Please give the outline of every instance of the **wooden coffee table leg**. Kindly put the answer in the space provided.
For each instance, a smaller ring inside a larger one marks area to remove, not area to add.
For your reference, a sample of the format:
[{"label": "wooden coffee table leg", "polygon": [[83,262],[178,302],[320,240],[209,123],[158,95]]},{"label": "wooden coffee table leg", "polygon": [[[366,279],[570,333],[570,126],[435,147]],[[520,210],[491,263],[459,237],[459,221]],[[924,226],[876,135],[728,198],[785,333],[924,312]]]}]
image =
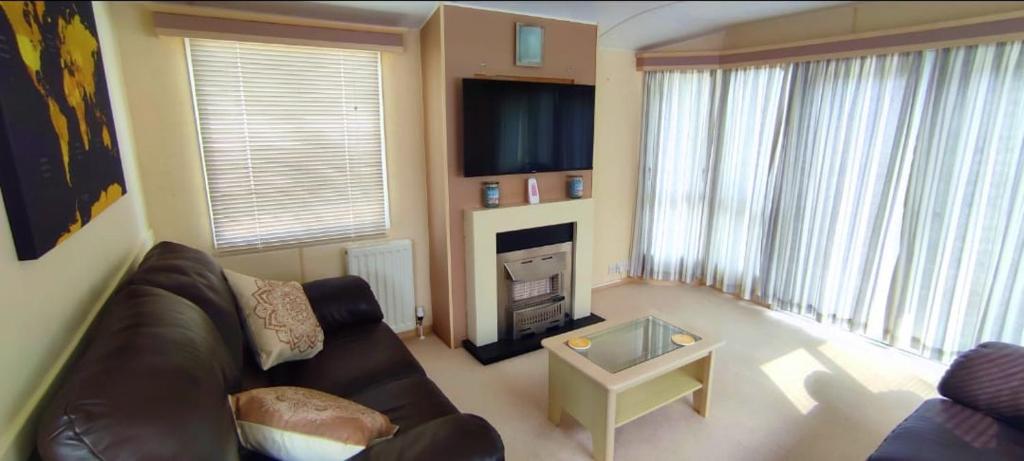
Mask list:
[{"label": "wooden coffee table leg", "polygon": [[616,407],[616,395],[603,387],[574,367],[566,363],[556,355],[549,353],[549,375],[548,418],[557,425],[563,412],[568,413],[591,433],[594,459],[601,461],[613,461]]},{"label": "wooden coffee table leg", "polygon": [[714,352],[712,351],[705,357],[700,359],[698,368],[699,372],[698,379],[702,384],[701,388],[694,392],[693,397],[693,401],[696,412],[706,418],[708,417],[711,392],[713,365],[713,356]]},{"label": "wooden coffee table leg", "polygon": [[605,403],[603,406],[603,412],[599,412],[596,419],[587,424],[592,436],[593,458],[597,461],[613,461],[614,454],[615,422],[616,407],[615,394],[609,391],[605,396]]},{"label": "wooden coffee table leg", "polygon": [[556,372],[556,365],[555,361],[561,360],[549,353],[548,396],[548,418],[556,427],[560,423],[562,411],[562,398],[561,394],[562,390],[562,377],[561,373]]}]

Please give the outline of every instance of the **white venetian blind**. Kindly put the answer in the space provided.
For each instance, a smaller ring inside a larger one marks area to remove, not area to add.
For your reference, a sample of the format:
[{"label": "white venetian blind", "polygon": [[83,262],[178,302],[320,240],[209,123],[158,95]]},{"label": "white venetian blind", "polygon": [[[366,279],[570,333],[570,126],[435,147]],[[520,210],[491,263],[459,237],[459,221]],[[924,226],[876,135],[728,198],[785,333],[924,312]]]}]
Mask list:
[{"label": "white venetian blind", "polygon": [[381,234],[389,228],[380,85],[380,61],[379,52],[193,39],[187,41],[195,102],[215,244],[219,250],[254,249]]}]

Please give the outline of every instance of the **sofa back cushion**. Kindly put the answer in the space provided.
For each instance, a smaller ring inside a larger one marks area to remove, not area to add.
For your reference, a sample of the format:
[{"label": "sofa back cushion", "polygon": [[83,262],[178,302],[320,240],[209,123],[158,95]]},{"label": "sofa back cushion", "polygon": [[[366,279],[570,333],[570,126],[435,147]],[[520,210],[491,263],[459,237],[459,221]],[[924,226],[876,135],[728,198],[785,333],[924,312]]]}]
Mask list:
[{"label": "sofa back cushion", "polygon": [[1024,429],[1024,347],[1000,342],[986,342],[960,355],[951,365],[939,383],[938,390],[940,394],[958,403],[1007,422],[1015,427]]},{"label": "sofa back cushion", "polygon": [[372,324],[382,322],[383,316],[381,308],[370,286],[367,281],[358,276],[348,275],[348,276],[328,278],[304,283],[303,288],[312,305],[313,309],[322,328],[326,333],[330,333],[341,330],[347,327],[362,324]]},{"label": "sofa back cushion", "polygon": [[234,366],[214,325],[203,311],[185,299],[160,289],[140,286],[126,286],[109,300],[81,346],[80,355],[68,367],[63,381],[40,416],[36,445],[43,459],[98,459],[107,460],[130,459],[162,460],[201,459],[238,459],[238,443],[227,395],[225,376]]},{"label": "sofa back cushion", "polygon": [[127,284],[147,286],[163,289],[186,299],[203,310],[213,323],[225,345],[233,366],[228,386],[231,393],[240,390],[239,383],[245,346],[236,300],[219,264],[208,253],[183,245],[165,241],[154,246],[143,259],[135,273],[128,280]]}]

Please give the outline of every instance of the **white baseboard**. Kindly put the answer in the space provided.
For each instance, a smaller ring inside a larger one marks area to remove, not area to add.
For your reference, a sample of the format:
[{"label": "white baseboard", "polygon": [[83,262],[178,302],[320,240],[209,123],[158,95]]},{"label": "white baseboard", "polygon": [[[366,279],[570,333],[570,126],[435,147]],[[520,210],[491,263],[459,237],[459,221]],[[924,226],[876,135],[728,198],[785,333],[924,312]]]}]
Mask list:
[{"label": "white baseboard", "polygon": [[636,279],[628,277],[624,277],[619,279],[605,282],[600,284],[594,285],[591,290],[596,290],[610,288],[626,284],[636,283]]}]

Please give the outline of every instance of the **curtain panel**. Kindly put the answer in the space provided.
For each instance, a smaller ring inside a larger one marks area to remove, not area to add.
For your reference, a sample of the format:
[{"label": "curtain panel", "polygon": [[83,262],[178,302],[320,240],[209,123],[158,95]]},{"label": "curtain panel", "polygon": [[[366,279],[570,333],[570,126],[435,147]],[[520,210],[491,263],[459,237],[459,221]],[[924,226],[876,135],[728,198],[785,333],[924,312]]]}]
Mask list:
[{"label": "curtain panel", "polygon": [[631,276],[704,284],[781,309],[841,327],[944,362],[985,339],[1024,343],[1024,138],[1024,67],[1020,41],[938,50],[735,69],[659,71],[646,73],[642,155],[631,269]]},{"label": "curtain panel", "polygon": [[790,115],[785,124],[786,136],[779,149],[772,211],[776,218],[767,247],[770,253],[766,264],[764,298],[773,306],[862,333],[869,333],[869,320],[875,320],[870,331],[877,338],[878,319],[868,319],[873,307],[885,302],[898,242],[899,219],[896,213],[906,181],[904,170],[909,159],[902,148],[914,126],[917,81],[913,76],[921,66],[920,54],[903,54],[802,63],[791,66],[793,81]]},{"label": "curtain panel", "polygon": [[769,215],[767,210],[771,161],[779,137],[789,74],[783,66],[732,71],[714,70],[708,71],[648,72],[645,83],[645,120],[641,142],[643,154],[639,195],[631,267],[632,275],[655,279],[706,283],[730,293],[741,293],[748,299],[756,295]]},{"label": "curtain panel", "polygon": [[928,53],[931,62],[921,79],[923,97],[920,106],[921,120],[917,135],[907,149],[914,159],[910,172],[901,236],[901,250],[896,266],[883,340],[932,358],[947,360],[982,341],[995,340],[1024,344],[1024,157],[1024,61],[1021,41],[996,45],[949,49]]}]

